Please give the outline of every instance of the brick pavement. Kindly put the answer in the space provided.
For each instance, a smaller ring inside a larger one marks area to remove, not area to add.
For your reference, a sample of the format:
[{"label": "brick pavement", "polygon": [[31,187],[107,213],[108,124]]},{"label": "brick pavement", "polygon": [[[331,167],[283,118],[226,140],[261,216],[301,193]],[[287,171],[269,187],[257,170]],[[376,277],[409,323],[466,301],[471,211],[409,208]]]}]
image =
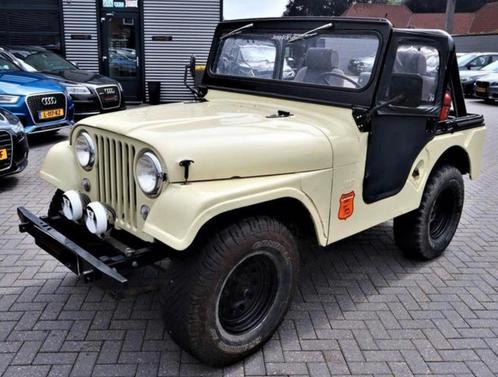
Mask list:
[{"label": "brick pavement", "polygon": [[475,182],[466,181],[467,194],[464,215],[456,237],[444,257],[429,263],[417,263],[404,259],[393,243],[391,224],[387,223],[331,246],[305,266],[299,292],[289,313],[276,334],[261,351],[240,363],[226,369],[213,369],[203,366],[176,346],[164,331],[155,289],[161,281],[161,269],[150,267],[133,276],[132,287],[118,300],[104,284],[85,285],[65,268],[35,246],[31,238],[18,233],[15,210],[18,205],[25,205],[41,214],[45,212],[53,190],[39,179],[35,173],[53,138],[38,139],[33,146],[28,170],[16,177],[0,182],[0,376],[195,376],[199,375],[228,376],[290,375],[317,376],[361,375],[396,376],[426,375],[491,376],[498,374],[498,173],[496,146],[498,142],[498,106],[478,105],[474,102],[471,109],[486,112],[489,132],[482,178]]}]

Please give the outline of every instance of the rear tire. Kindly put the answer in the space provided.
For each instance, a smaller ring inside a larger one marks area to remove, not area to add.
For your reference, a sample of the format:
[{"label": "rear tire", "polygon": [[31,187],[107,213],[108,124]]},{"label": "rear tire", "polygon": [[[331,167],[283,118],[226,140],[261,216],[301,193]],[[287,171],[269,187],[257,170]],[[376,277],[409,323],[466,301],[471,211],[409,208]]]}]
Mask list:
[{"label": "rear tire", "polygon": [[199,251],[187,257],[173,260],[169,270],[171,274],[161,296],[166,327],[172,338],[187,351],[205,363],[214,366],[223,366],[237,361],[261,347],[274,333],[287,311],[297,284],[300,264],[298,250],[293,236],[284,225],[269,217],[253,217],[242,220],[222,230],[209,239]]},{"label": "rear tire", "polygon": [[438,168],[430,176],[425,188],[420,207],[414,211],[394,219],[394,237],[397,244],[407,257],[418,259],[429,260],[439,257],[449,245],[455,233],[459,223],[464,203],[464,184],[460,171],[453,166],[446,165]]}]

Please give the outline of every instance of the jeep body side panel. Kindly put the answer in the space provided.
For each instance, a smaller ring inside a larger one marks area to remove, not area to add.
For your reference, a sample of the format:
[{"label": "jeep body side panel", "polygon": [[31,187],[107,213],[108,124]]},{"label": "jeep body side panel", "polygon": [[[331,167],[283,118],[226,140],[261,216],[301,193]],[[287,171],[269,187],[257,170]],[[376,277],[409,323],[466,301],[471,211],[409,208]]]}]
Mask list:
[{"label": "jeep body side panel", "polygon": [[[453,133],[443,134],[432,139],[420,152],[411,168],[409,176],[400,192],[393,196],[368,204],[363,201],[360,194],[362,189],[363,169],[366,159],[367,134],[362,134],[361,141],[363,147],[358,148],[363,152],[357,164],[347,165],[334,169],[334,183],[332,196],[330,230],[328,243],[332,243],[367,229],[398,216],[411,211],[419,207],[428,177],[437,162],[444,152],[453,147],[460,147],[468,156],[470,167],[470,177],[475,180],[479,175],[486,132],[484,127],[479,127]],[[347,219],[341,221],[338,217],[341,195],[353,190],[357,193],[354,204],[354,213]],[[413,172],[418,169],[418,175]]]}]

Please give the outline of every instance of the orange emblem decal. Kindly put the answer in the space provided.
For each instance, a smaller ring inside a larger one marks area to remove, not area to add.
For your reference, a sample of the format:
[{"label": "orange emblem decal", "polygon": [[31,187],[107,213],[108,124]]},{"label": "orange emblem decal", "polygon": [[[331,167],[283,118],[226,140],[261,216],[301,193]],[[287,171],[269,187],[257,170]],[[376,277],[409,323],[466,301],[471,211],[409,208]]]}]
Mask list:
[{"label": "orange emblem decal", "polygon": [[355,194],[353,190],[352,192],[348,193],[342,195],[340,199],[340,205],[338,214],[338,218],[341,220],[345,220],[349,218],[353,214],[354,210],[354,202]]}]

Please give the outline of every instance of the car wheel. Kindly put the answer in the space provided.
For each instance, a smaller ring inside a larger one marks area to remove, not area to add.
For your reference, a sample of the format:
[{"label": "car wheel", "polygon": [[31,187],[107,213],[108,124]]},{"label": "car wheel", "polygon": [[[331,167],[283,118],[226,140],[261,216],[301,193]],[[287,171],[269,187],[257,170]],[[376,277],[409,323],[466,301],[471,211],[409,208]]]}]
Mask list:
[{"label": "car wheel", "polygon": [[440,256],[448,246],[452,239],[458,226],[463,208],[464,196],[464,185],[461,173],[458,169],[452,166],[442,166],[433,172],[427,182],[419,209],[394,219],[394,237],[397,244],[404,252],[407,257],[418,259],[429,260]]},{"label": "car wheel", "polygon": [[282,320],[289,307],[298,279],[300,262],[298,250],[293,236],[283,224],[269,217],[255,217],[245,219],[222,230],[208,240],[201,249],[185,258],[174,259],[169,267],[170,275],[161,296],[166,327],[173,339],[186,350],[205,363],[215,366],[221,366],[233,363],[261,347],[272,335]]}]

